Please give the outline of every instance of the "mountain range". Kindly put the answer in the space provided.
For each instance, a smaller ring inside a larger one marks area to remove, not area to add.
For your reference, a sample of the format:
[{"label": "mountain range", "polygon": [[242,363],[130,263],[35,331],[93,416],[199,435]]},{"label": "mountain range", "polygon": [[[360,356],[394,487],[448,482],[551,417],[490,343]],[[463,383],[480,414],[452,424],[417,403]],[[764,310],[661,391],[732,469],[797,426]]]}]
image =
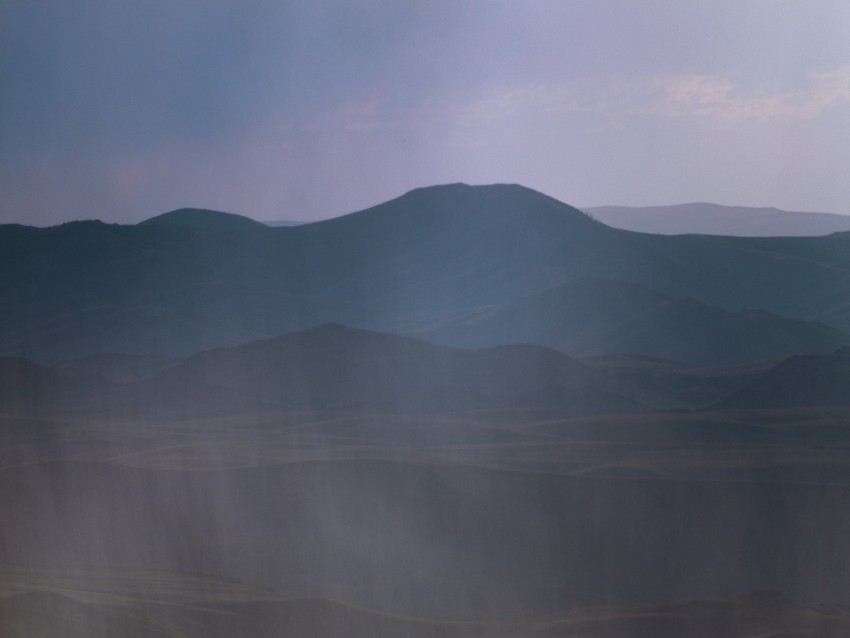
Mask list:
[{"label": "mountain range", "polygon": [[437,345],[417,339],[327,324],[312,329],[237,346],[200,352],[178,361],[136,356],[89,356],[48,367],[16,357],[0,357],[0,401],[4,413],[22,415],[83,414],[170,418],[292,410],[314,413],[403,414],[436,417],[441,414],[501,413],[527,418],[531,414],[566,416],[648,414],[668,411],[673,406],[685,410],[850,407],[850,346],[825,355],[810,354],[728,368],[700,368],[663,360],[638,357],[576,359],[546,347],[527,344],[468,349]]},{"label": "mountain range", "polygon": [[765,311],[751,310],[730,311],[691,299],[674,299],[640,285],[595,279],[581,278],[527,297],[483,310],[480,314],[424,334],[430,340],[464,346],[488,346],[512,343],[532,343],[546,345],[574,355],[625,353],[658,357],[704,366],[733,365],[759,360],[780,358],[795,353],[828,353],[850,343],[849,336],[839,330],[817,322],[789,319]]},{"label": "mountain range", "polygon": [[[649,235],[612,228],[561,202],[517,185],[473,187],[457,184],[420,189],[375,207],[335,219],[300,226],[271,228],[237,216],[194,210],[175,211],[132,227],[80,221],[44,229],[10,225],[0,227],[0,293],[6,302],[0,311],[0,352],[52,363],[98,352],[178,356],[217,346],[230,346],[330,322],[379,331],[419,335],[460,334],[471,321],[536,295],[557,296],[559,288],[583,279],[603,280],[623,290],[645,289],[673,300],[693,300],[684,312],[694,324],[711,324],[722,314],[732,333],[782,335],[773,347],[754,346],[752,355],[730,356],[735,337],[730,336],[716,360],[738,361],[747,356],[785,356],[804,352],[813,345],[821,352],[845,342],[850,325],[850,233],[804,238],[763,238]],[[635,336],[640,353],[698,362],[704,354],[658,347]],[[635,346],[620,333],[610,344],[595,341],[593,351],[614,351]],[[561,344],[581,340],[581,331],[559,337]],[[623,305],[596,308],[617,315]],[[762,311],[734,316],[717,312]],[[615,322],[597,315],[593,321]]]},{"label": "mountain range", "polygon": [[614,227],[641,232],[669,235],[682,234],[696,234],[742,236],[818,236],[850,231],[850,216],[829,213],[793,212],[776,209],[718,205],[709,203],[691,203],[678,205],[641,207],[609,206],[583,208],[591,217]]}]

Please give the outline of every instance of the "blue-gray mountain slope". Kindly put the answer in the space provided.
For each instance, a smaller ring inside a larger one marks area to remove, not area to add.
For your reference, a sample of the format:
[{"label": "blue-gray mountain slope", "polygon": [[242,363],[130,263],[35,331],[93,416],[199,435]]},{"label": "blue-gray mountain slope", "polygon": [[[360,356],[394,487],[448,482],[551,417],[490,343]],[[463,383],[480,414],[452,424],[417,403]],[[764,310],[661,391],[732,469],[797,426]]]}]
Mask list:
[{"label": "blue-gray mountain slope", "polygon": [[423,333],[481,313],[483,308],[505,304],[587,276],[636,284],[674,298],[690,298],[727,310],[760,309],[790,318],[819,321],[844,330],[850,329],[850,233],[804,238],[756,238],[654,235],[617,230],[594,220],[574,208],[530,189],[514,185],[470,186],[455,184],[415,190],[376,207],[331,220],[294,227],[273,228],[247,223],[198,223],[194,213],[191,224],[146,223],[133,227],[81,221],[43,229],[14,225],[0,226],[0,353],[24,355],[40,361],[58,361],[100,351],[180,356],[211,347],[233,345],[333,321],[378,331]]}]

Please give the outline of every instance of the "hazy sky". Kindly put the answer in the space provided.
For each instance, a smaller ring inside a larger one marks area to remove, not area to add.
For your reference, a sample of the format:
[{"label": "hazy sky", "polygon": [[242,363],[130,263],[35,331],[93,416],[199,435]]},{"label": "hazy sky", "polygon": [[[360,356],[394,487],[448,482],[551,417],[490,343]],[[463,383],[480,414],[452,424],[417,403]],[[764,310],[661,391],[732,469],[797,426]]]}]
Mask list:
[{"label": "hazy sky", "polygon": [[211,0],[0,0],[0,220],[42,225],[82,217],[130,223],[181,206],[209,207],[266,219],[311,219],[338,215],[381,202],[418,186],[460,181],[469,183],[518,182],[578,206],[667,204],[694,201],[850,213],[850,1],[594,0],[578,1],[249,0],[228,2]]}]

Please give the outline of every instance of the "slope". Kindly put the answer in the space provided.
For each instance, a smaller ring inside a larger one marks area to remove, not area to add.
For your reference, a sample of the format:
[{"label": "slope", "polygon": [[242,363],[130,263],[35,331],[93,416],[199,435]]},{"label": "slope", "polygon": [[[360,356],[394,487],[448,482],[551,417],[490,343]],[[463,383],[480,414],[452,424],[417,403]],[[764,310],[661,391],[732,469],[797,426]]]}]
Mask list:
[{"label": "slope", "polygon": [[[545,347],[514,346],[477,350],[465,350],[443,347],[404,337],[351,329],[332,323],[314,329],[241,346],[198,353],[154,378],[147,392],[154,396],[196,396],[195,401],[204,404],[225,392],[236,394],[260,405],[313,410],[347,410],[412,413],[426,413],[473,410],[561,410],[571,414],[639,410],[641,406],[619,394],[617,386],[591,368]],[[212,393],[208,400],[203,393],[187,392],[186,388],[200,388]]]},{"label": "slope", "polygon": [[802,355],[789,358],[764,373],[750,383],[716,405],[722,408],[783,408],[850,405],[850,348],[844,347],[829,355]]},{"label": "slope", "polygon": [[5,412],[23,414],[76,413],[196,417],[218,413],[233,414],[275,409],[366,411],[415,414],[480,410],[502,411],[555,410],[567,414],[578,414],[643,410],[643,406],[623,395],[617,384],[588,366],[548,348],[530,345],[468,350],[439,346],[410,338],[346,328],[338,324],[326,324],[313,329],[230,348],[201,352],[170,366],[154,359],[152,368],[144,359],[140,370],[133,368],[136,359],[99,357],[82,361],[83,371],[63,364],[50,369],[19,358],[0,358],[0,398]]},{"label": "slope", "polygon": [[0,353],[21,354],[38,361],[54,362],[104,351],[180,357],[202,349],[235,345],[332,321],[385,332],[426,331],[480,313],[483,307],[505,304],[581,277],[595,277],[642,285],[676,298],[688,297],[729,310],[761,309],[789,317],[821,321],[843,329],[850,327],[850,233],[808,238],[752,238],[648,235],[610,228],[543,194],[515,185],[469,186],[457,184],[415,190],[385,204],[332,220],[293,227],[270,228],[263,225],[241,232],[166,224],[122,226],[83,221],[46,229],[0,226],[0,295],[6,302],[0,310]]},{"label": "slope", "polygon": [[489,346],[511,343],[534,343],[548,346],[573,355],[605,354],[615,352],[658,357],[698,365],[732,365],[764,359],[784,358],[793,354],[830,352],[850,342],[850,337],[838,330],[818,323],[788,319],[762,311],[729,311],[690,299],[673,299],[636,284],[584,278],[485,311],[478,315],[422,335],[437,342],[461,346]]},{"label": "slope", "polygon": [[264,224],[244,216],[206,209],[182,208],[147,219],[137,224],[142,226],[165,225],[206,230],[229,231],[248,231],[262,229]]}]

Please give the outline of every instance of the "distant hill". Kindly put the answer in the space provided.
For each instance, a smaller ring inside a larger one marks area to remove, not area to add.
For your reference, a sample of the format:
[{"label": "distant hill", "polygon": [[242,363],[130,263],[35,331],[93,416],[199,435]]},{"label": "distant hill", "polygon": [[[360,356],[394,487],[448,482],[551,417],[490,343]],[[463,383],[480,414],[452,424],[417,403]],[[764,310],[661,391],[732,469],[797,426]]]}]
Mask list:
[{"label": "distant hill", "polygon": [[609,206],[583,208],[583,210],[595,218],[613,227],[634,231],[669,235],[682,234],[697,234],[743,236],[819,236],[833,233],[850,231],[850,215],[791,212],[773,208],[762,208],[725,206],[709,203],[690,203],[678,205],[641,207]]},{"label": "distant hill", "polygon": [[183,208],[152,217],[137,224],[143,226],[163,225],[190,228],[197,228],[207,230],[249,230],[262,228],[264,224],[244,216],[205,209]]},{"label": "distant hill", "polygon": [[0,357],[0,397],[5,411],[13,413],[37,413],[61,411],[198,415],[274,409],[365,411],[417,414],[479,410],[557,410],[565,414],[612,413],[644,409],[641,404],[624,396],[617,384],[593,368],[545,347],[529,345],[470,350],[446,347],[404,337],[347,328],[336,323],[236,347],[201,352],[170,366],[163,360],[121,356],[95,356],[46,368],[22,359]]},{"label": "distant hill", "polygon": [[573,355],[603,354],[616,352],[658,357],[696,365],[733,365],[755,360],[781,358],[800,353],[827,353],[850,343],[850,336],[834,328],[814,322],[788,319],[763,311],[729,311],[691,299],[674,299],[639,285],[596,279],[583,278],[482,312],[480,315],[450,324],[422,336],[439,342],[458,346],[477,347],[514,343],[534,343],[548,346]]},{"label": "distant hill", "polygon": [[829,355],[802,355],[789,358],[764,373],[717,405],[722,408],[790,408],[820,406],[850,406],[850,348],[844,347]]},{"label": "distant hill", "polygon": [[[617,386],[590,367],[547,348],[536,346],[513,346],[476,350],[464,350],[435,345],[414,339],[347,328],[335,323],[238,347],[201,352],[152,379],[156,397],[167,395],[170,388],[208,388],[211,400],[222,392],[247,397],[261,405],[314,410],[355,410],[414,413],[498,409],[557,409],[572,413],[616,412],[626,410],[641,410],[641,406],[619,394]],[[206,403],[202,394],[196,394],[200,403]]]},{"label": "distant hill", "polygon": [[452,184],[415,190],[383,204],[338,218],[299,226],[272,228],[245,218],[176,212],[133,227],[82,221],[49,228],[0,225],[0,354],[17,354],[46,364],[106,352],[181,357],[201,350],[244,343],[331,322],[384,332],[425,334],[581,278],[604,279],[642,286],[674,299],[688,298],[729,311],[760,310],[795,319],[817,321],[850,331],[850,233],[800,238],[762,238],[652,235],[610,228],[568,205],[518,185],[473,186]]}]

